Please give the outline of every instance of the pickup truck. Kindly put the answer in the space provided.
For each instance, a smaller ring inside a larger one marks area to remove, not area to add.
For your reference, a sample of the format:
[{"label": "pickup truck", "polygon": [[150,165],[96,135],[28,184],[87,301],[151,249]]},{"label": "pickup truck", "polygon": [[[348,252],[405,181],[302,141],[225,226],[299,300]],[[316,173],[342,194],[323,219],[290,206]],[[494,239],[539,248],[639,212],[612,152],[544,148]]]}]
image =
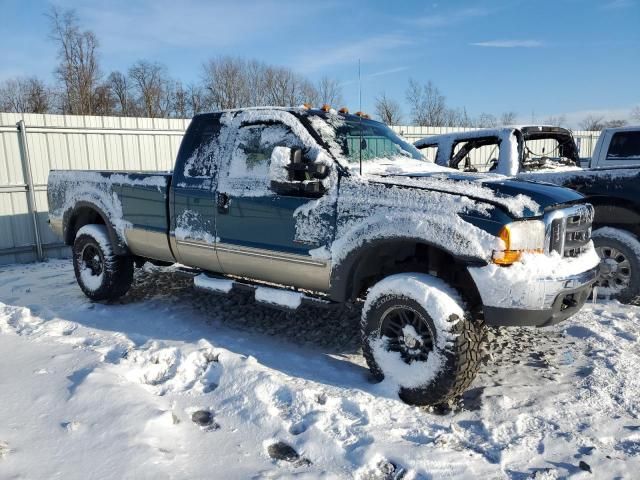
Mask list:
[{"label": "pickup truck", "polygon": [[580,159],[580,166],[587,168],[606,168],[612,166],[628,167],[631,166],[640,166],[640,126],[624,126],[626,127],[607,128],[602,130],[594,148],[592,156],[586,159]]},{"label": "pickup truck", "polygon": [[179,263],[194,270],[194,283],[197,288],[223,293],[235,288],[254,289],[256,301],[294,309],[307,302],[363,302],[361,321],[364,356],[375,378],[391,381],[404,401],[416,404],[442,404],[460,395],[472,381],[480,365],[485,325],[552,325],[578,312],[591,292],[599,261],[589,237],[594,209],[579,194],[561,187],[464,174],[426,162],[421,153],[383,124],[343,110],[296,108],[253,108],[196,115],[183,138],[172,173],[85,171],[51,171],[48,182],[50,225],[72,248],[76,277],[82,291],[93,300],[109,300],[125,294],[131,285],[134,268],[148,262],[164,265]]},{"label": "pickup truck", "polygon": [[[530,181],[550,183],[570,188],[580,192],[595,209],[592,238],[598,253],[602,259],[599,277],[595,287],[600,297],[613,298],[625,303],[636,303],[640,297],[640,127],[627,127],[604,130],[596,144],[592,158],[584,163],[578,156],[578,148],[570,131],[563,128],[544,126],[525,126],[475,130],[426,137],[416,142],[415,146],[439,165],[446,166],[467,172],[496,173]],[[589,168],[580,168],[581,162]]]}]

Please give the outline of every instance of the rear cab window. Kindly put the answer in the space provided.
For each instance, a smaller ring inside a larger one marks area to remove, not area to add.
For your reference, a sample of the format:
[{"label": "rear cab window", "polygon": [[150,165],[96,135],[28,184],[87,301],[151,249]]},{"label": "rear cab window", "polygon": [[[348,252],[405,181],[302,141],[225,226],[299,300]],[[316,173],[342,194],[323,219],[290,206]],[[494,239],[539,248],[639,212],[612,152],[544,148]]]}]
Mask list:
[{"label": "rear cab window", "polygon": [[500,151],[500,138],[493,136],[476,138],[454,142],[450,166],[461,171],[470,172],[479,172],[483,173],[490,172],[497,168]]},{"label": "rear cab window", "polygon": [[616,132],[612,137],[606,159],[608,161],[640,161],[640,131],[629,131],[627,132]]}]

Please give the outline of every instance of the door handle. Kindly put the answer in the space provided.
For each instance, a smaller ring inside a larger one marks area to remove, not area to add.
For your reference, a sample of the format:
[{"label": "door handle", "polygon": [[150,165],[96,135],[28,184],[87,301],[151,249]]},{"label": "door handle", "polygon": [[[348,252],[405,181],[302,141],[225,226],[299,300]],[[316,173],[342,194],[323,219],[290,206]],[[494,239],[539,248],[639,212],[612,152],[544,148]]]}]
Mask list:
[{"label": "door handle", "polygon": [[227,214],[229,211],[230,198],[229,198],[228,194],[219,192],[217,194],[217,209],[218,213],[223,214]]}]

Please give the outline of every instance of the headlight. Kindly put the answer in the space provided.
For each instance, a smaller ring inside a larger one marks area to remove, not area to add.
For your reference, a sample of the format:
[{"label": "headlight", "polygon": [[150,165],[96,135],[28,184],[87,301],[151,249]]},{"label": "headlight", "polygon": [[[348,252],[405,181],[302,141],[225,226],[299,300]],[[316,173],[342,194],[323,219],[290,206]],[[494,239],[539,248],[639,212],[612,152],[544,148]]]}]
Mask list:
[{"label": "headlight", "polygon": [[500,265],[510,265],[519,260],[523,252],[533,252],[540,253],[544,252],[545,228],[544,222],[536,220],[514,222],[506,225],[500,230],[498,237],[504,242],[504,249],[493,252],[493,262]]}]

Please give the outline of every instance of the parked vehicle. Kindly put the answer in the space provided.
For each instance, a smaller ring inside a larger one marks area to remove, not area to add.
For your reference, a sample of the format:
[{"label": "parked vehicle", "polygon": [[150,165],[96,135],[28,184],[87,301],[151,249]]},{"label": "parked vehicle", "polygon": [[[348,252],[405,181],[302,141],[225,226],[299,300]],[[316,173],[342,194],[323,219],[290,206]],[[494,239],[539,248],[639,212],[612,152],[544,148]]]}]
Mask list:
[{"label": "parked vehicle", "polygon": [[223,293],[239,287],[255,289],[255,300],[293,309],[307,302],[364,302],[361,324],[364,356],[375,377],[392,379],[405,402],[434,405],[462,394],[478,370],[485,324],[547,326],[576,314],[590,294],[599,261],[589,237],[593,211],[580,194],[555,186],[463,174],[425,162],[420,153],[383,124],[341,111],[294,108],[256,108],[196,115],[184,136],[172,173],[51,171],[48,184],[51,226],[72,247],[76,278],[85,295],[94,300],[112,299],[125,294],[132,282],[134,265],[180,263],[195,270],[195,286]]},{"label": "parked vehicle", "polygon": [[594,148],[592,156],[584,162],[581,159],[581,166],[588,168],[605,168],[613,166],[625,167],[634,166],[640,166],[640,126],[625,126],[627,127],[607,128],[602,131]]},{"label": "parked vehicle", "polygon": [[597,252],[603,259],[597,284],[597,291],[602,296],[615,298],[626,303],[636,302],[640,297],[640,182],[640,127],[627,127],[604,130],[596,144],[592,158],[583,162],[588,168],[579,168],[580,161],[576,144],[570,131],[559,127],[529,126],[478,130],[426,137],[415,143],[416,147],[430,154],[437,164],[465,171],[498,173],[536,182],[547,182],[571,188],[581,193],[595,208],[593,239]]}]

